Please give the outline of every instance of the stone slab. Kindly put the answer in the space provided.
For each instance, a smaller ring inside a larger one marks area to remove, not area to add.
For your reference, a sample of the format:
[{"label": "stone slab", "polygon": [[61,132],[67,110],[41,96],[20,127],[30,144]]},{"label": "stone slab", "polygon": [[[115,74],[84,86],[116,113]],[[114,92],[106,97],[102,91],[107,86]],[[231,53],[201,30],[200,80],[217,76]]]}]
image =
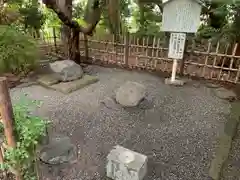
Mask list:
[{"label": "stone slab", "polygon": [[98,78],[94,76],[86,75],[85,75],[80,79],[68,82],[63,82],[49,86],[49,88],[59,91],[65,94],[67,94],[77,90],[78,89],[80,89],[86,86],[94,83],[98,81]]},{"label": "stone slab", "polygon": [[223,165],[228,158],[229,153],[231,148],[232,143],[232,139],[233,139],[236,133],[236,130],[238,126],[239,122],[240,115],[239,111],[240,103],[238,102],[236,102],[231,104],[231,110],[229,118],[224,127],[224,131],[220,137],[219,140],[219,145],[215,156],[211,163],[209,171],[209,175],[212,179],[217,180],[221,177],[220,176],[222,169]]},{"label": "stone slab", "polygon": [[176,79],[173,81],[172,82],[171,78],[167,78],[166,80],[165,78],[165,84],[170,85],[179,86],[183,86],[185,83],[185,81],[183,80]]},{"label": "stone slab", "polygon": [[147,172],[147,162],[148,158],[145,155],[138,153],[117,145],[112,149],[107,157],[107,167],[106,165],[107,177],[108,177],[114,180],[142,180],[146,174]]},{"label": "stone slab", "polygon": [[38,78],[37,82],[44,86],[50,86],[54,84],[56,84],[60,81],[59,77],[55,74],[48,74],[46,75],[42,75]]}]

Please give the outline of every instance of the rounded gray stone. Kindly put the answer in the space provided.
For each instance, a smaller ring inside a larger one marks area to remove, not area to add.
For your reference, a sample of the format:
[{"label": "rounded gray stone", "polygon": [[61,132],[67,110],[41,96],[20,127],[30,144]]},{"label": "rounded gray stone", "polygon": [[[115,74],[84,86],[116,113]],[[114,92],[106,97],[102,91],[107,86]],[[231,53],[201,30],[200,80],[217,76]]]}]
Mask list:
[{"label": "rounded gray stone", "polygon": [[76,149],[74,145],[72,144],[71,143],[69,138],[67,137],[55,137],[51,139],[49,144],[42,147],[41,147],[39,155],[39,159],[43,162],[47,164],[54,165],[66,163],[72,161],[75,157],[76,153]]}]

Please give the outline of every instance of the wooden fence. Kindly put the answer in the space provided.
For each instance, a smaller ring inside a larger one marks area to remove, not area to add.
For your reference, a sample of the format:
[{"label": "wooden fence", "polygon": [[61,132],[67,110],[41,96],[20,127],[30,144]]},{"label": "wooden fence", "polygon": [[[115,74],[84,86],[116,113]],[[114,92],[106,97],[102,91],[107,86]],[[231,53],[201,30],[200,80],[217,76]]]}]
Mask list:
[{"label": "wooden fence", "polygon": [[[87,42],[83,35],[80,36],[80,49],[81,55],[87,57],[87,59],[93,63],[100,61],[104,63],[119,65],[119,66],[131,68],[138,68],[155,71],[171,72],[172,63],[173,61],[167,57],[168,53],[168,43],[166,38],[150,37],[151,36],[138,38],[138,37],[132,35],[127,34],[125,35],[116,37],[112,35],[95,35],[92,37],[88,37]],[[231,45],[224,42],[213,42],[205,40],[200,41],[193,38],[187,40],[187,44],[184,55],[184,59],[179,61],[178,72],[186,75],[195,76],[207,79],[217,80],[235,83],[240,83],[240,56],[238,44]],[[51,52],[56,51],[58,54],[63,51],[61,48],[62,46],[59,35],[54,34],[55,30],[52,37],[45,38],[45,44],[51,45]]]}]

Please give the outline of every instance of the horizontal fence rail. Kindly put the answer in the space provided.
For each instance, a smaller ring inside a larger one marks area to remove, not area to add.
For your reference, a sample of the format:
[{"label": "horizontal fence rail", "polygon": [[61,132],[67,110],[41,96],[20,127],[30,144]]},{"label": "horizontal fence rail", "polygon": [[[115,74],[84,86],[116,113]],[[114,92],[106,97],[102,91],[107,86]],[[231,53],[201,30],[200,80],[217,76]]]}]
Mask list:
[{"label": "horizontal fence rail", "polygon": [[[140,37],[128,34],[117,36],[106,34],[96,34],[91,37],[85,37],[82,33],[80,36],[80,54],[93,63],[97,61],[109,64],[113,64],[131,68],[138,68],[157,71],[167,72],[171,72],[173,60],[168,58],[168,43],[167,38],[150,36]],[[239,84],[240,82],[240,46],[237,44],[228,44],[220,42],[213,42],[205,40],[197,40],[193,38],[189,38],[187,41],[183,60],[179,60],[180,64],[178,68],[177,72],[186,75],[195,76],[203,78],[228,82]],[[61,39],[60,33],[55,33],[60,31],[53,29],[46,35],[42,35],[39,45],[41,51],[47,55],[54,54],[60,56],[64,56],[65,49]]]}]

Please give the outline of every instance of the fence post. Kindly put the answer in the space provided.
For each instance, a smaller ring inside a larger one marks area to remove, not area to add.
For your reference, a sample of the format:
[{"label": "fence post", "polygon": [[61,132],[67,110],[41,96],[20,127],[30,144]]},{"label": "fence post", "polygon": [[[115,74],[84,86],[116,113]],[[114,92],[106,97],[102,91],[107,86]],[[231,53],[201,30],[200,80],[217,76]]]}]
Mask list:
[{"label": "fence post", "polygon": [[128,31],[125,35],[124,44],[124,58],[125,66],[128,67],[129,63],[128,65],[129,51],[129,33]]},{"label": "fence post", "polygon": [[[14,148],[16,147],[15,134],[16,136],[14,129],[14,118],[12,105],[10,96],[7,83],[7,78],[5,77],[0,77],[0,113],[2,118],[2,122],[4,127],[4,132],[6,139],[7,143],[7,147]],[[16,180],[20,180],[22,179],[19,169],[16,169]]]},{"label": "fence post", "polygon": [[53,29],[53,34],[54,42],[55,52],[58,53],[57,47],[57,43],[56,30],[54,26]]}]

